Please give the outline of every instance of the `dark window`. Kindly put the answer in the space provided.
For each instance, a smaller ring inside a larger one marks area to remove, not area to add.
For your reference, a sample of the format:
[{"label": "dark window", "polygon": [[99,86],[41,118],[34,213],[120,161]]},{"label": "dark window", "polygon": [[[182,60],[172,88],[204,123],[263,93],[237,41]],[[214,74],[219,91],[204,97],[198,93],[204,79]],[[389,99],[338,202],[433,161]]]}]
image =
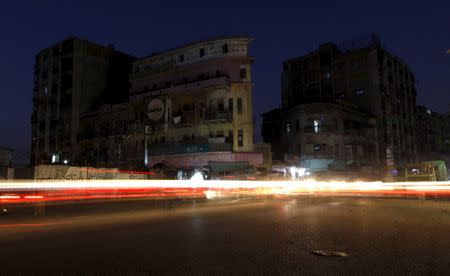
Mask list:
[{"label": "dark window", "polygon": [[246,68],[240,68],[240,79],[241,79],[245,80],[247,77],[247,72]]},{"label": "dark window", "polygon": [[228,44],[224,44],[222,48],[223,53],[228,53]]},{"label": "dark window", "polygon": [[61,89],[62,91],[72,88],[72,75],[63,75],[61,81]]},{"label": "dark window", "polygon": [[238,131],[238,146],[241,147],[243,146],[243,137],[244,139],[243,135],[243,131],[244,130],[240,129]]},{"label": "dark window", "polygon": [[233,109],[233,98],[229,98],[228,101],[228,108],[232,113]]},{"label": "dark window", "polygon": [[203,57],[205,54],[205,49],[204,48],[200,48],[200,57]]},{"label": "dark window", "polygon": [[63,73],[64,72],[72,70],[73,64],[73,59],[71,58],[66,58],[62,59],[61,69]]},{"label": "dark window", "polygon": [[296,119],[295,124],[296,132],[299,132],[300,130],[300,124],[298,119]]},{"label": "dark window", "polygon": [[179,62],[184,62],[184,55],[182,54],[178,56],[180,57],[178,58],[179,60]]},{"label": "dark window", "polygon": [[237,101],[237,112],[238,114],[242,114],[243,112],[242,98],[238,98]]},{"label": "dark window", "polygon": [[365,94],[365,93],[364,89],[357,89],[356,91],[355,89],[355,94],[359,96]]},{"label": "dark window", "polygon": [[220,111],[224,111],[224,105],[223,100],[220,100],[218,103],[218,110]]},{"label": "dark window", "polygon": [[48,76],[48,72],[49,71],[46,70],[42,71],[42,79],[45,80],[46,80]]},{"label": "dark window", "polygon": [[345,92],[341,90],[337,90],[335,93],[336,100],[337,99],[343,99],[345,96]]}]

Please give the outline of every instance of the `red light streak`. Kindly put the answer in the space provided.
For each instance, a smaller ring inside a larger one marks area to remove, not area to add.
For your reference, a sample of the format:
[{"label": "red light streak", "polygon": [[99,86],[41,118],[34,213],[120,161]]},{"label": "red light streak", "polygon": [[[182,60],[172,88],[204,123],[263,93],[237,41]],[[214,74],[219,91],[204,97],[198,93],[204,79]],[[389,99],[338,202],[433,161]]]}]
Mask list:
[{"label": "red light streak", "polygon": [[5,182],[0,184],[0,203],[27,203],[61,201],[73,201],[109,199],[168,198],[209,198],[240,195],[253,196],[266,196],[270,195],[285,196],[314,194],[318,195],[395,196],[417,196],[450,197],[450,182],[415,182],[392,183],[370,182],[334,182],[298,181],[251,181],[229,180],[196,181],[176,180],[115,180],[107,181],[94,180],[90,181],[49,181],[22,183]]}]

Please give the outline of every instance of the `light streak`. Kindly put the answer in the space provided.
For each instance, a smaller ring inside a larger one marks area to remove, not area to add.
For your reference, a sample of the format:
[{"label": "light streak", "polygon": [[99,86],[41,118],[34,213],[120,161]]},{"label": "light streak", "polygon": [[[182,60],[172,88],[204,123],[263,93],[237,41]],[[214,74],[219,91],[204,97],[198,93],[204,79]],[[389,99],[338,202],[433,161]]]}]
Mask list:
[{"label": "light streak", "polygon": [[450,197],[450,182],[397,182],[393,183],[373,182],[364,182],[360,181],[352,182],[333,181],[323,182],[311,180],[297,181],[258,181],[236,180],[210,180],[206,181],[184,180],[85,180],[81,181],[46,181],[24,182],[0,182],[0,203],[29,203],[47,201],[63,201],[101,199],[161,198],[179,198],[183,197],[196,198],[214,198],[239,195],[237,196],[298,195],[320,194],[333,195],[380,195],[403,196],[420,196],[425,195]]}]

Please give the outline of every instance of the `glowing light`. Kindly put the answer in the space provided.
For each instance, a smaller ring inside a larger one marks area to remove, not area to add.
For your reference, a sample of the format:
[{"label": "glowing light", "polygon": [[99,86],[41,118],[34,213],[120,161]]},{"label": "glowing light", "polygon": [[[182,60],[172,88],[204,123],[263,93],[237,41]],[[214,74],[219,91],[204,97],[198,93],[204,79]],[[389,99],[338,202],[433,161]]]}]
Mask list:
[{"label": "glowing light", "polygon": [[192,181],[202,181],[204,180],[203,175],[201,172],[197,171],[192,175],[193,176],[189,179]]},{"label": "glowing light", "polygon": [[421,196],[425,195],[450,197],[450,182],[403,182],[393,183],[371,182],[349,182],[337,181],[321,182],[312,180],[278,181],[216,180],[203,180],[203,176],[198,172],[189,180],[117,180],[51,181],[21,182],[0,182],[0,202],[14,204],[39,202],[44,201],[62,201],[104,199],[158,198],[177,198],[181,197],[194,198],[213,198],[231,196],[258,196],[275,195],[282,196],[318,194],[334,195],[415,196]]},{"label": "glowing light", "polygon": [[42,196],[32,195],[34,196],[24,196],[25,199],[41,199],[45,197]]},{"label": "glowing light", "polygon": [[20,197],[21,196],[9,195],[2,195],[1,197],[0,195],[0,199],[19,199]]}]

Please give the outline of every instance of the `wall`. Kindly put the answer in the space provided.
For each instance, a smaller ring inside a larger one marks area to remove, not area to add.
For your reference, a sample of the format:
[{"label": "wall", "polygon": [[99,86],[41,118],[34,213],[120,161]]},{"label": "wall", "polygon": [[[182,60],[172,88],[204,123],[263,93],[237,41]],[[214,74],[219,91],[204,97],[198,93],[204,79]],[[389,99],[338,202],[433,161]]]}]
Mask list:
[{"label": "wall", "polygon": [[34,179],[39,180],[52,180],[61,179],[72,180],[95,179],[146,179],[148,175],[138,174],[134,174],[120,171],[115,168],[100,168],[80,167],[57,165],[40,165],[35,167]]},{"label": "wall", "polygon": [[259,153],[243,153],[221,152],[209,152],[207,153],[183,154],[176,155],[160,156],[154,156],[150,157],[150,165],[152,166],[157,163],[164,161],[172,166],[179,167],[199,167],[208,165],[209,160],[210,161],[233,162],[238,161],[248,161],[250,165],[256,166],[260,166],[264,163],[263,158],[263,154]]}]

